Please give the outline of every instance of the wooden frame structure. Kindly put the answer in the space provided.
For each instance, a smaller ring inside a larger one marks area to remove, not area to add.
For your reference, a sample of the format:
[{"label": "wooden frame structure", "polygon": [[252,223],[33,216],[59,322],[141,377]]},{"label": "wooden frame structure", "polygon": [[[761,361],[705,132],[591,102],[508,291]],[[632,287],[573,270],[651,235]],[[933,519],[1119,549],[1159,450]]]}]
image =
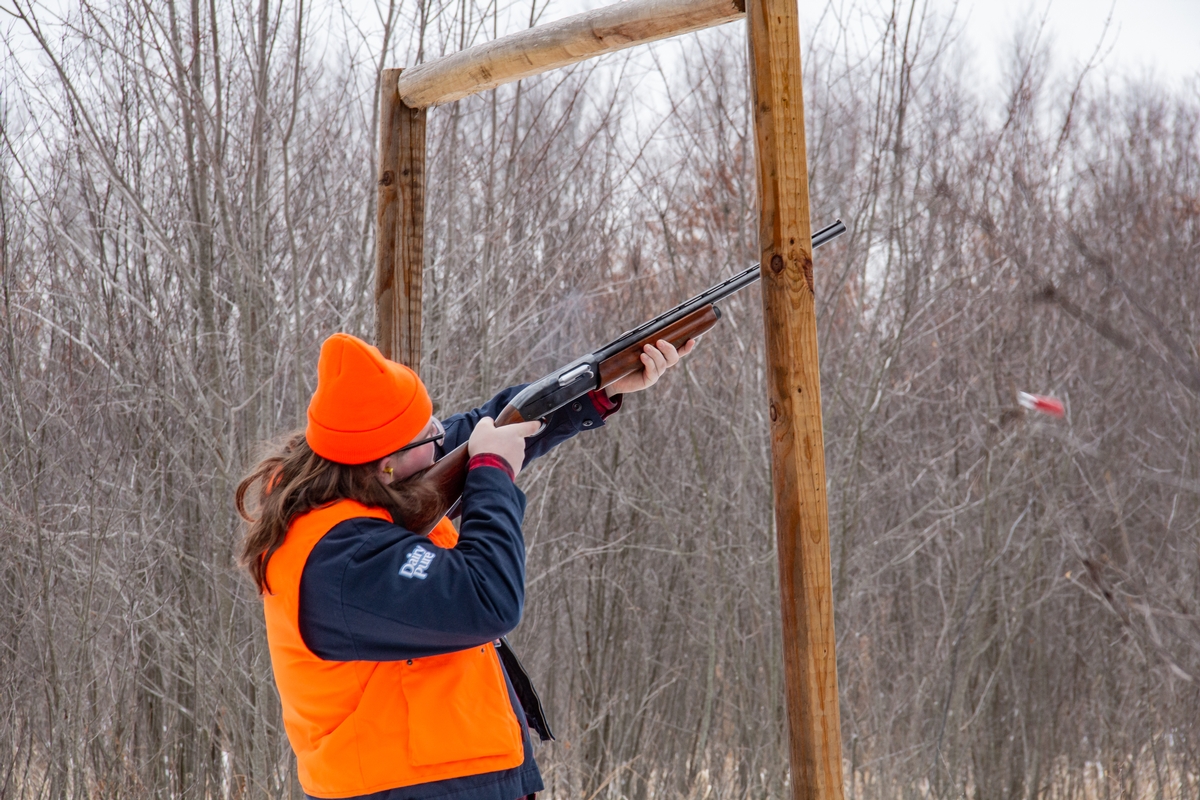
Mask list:
[{"label": "wooden frame structure", "polygon": [[381,83],[378,181],[376,280],[377,341],[384,354],[417,368],[420,362],[424,211],[426,109],[507,83],[624,48],[743,18],[747,19],[754,104],[764,316],[773,474],[793,798],[839,800],[844,797],[812,256],[797,0],[629,0],[486,43],[406,70],[386,69]]}]

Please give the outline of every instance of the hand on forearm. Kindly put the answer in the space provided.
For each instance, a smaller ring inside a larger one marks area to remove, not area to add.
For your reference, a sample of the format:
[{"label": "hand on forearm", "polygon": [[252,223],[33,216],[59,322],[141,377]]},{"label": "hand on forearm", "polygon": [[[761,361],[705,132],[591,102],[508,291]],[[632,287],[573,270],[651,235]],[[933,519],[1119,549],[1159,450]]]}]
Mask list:
[{"label": "hand on forearm", "polygon": [[696,345],[696,339],[689,340],[684,346],[678,350],[667,341],[661,339],[656,342],[656,346],[648,344],[644,346],[640,359],[642,363],[642,369],[619,379],[604,389],[610,398],[616,395],[640,391],[653,386],[667,370],[677,365],[682,357],[688,355]]}]

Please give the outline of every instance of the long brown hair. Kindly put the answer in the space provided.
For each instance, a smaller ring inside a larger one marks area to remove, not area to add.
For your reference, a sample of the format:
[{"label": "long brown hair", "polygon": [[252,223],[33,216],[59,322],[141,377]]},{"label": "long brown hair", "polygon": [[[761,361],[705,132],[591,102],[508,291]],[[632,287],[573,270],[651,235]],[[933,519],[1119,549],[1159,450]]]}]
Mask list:
[{"label": "long brown hair", "polygon": [[[361,465],[345,465],[320,457],[310,448],[302,431],[288,436],[281,448],[262,459],[258,465],[238,486],[235,499],[238,512],[248,524],[240,547],[239,562],[250,574],[261,594],[271,592],[266,577],[268,561],[283,543],[289,527],[296,518],[308,512],[342,499],[355,500],[367,506],[385,509],[397,523],[410,511],[422,511],[426,504],[436,502],[436,493],[415,481],[402,481],[386,487],[375,477],[380,459]],[[253,496],[256,516],[247,509],[247,495]]]}]

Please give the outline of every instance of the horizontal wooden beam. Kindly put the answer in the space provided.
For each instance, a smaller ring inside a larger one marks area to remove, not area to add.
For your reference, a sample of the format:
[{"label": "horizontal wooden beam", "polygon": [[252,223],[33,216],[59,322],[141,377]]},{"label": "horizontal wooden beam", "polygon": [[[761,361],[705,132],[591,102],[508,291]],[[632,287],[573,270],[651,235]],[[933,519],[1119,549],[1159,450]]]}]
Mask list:
[{"label": "horizontal wooden beam", "polygon": [[627,0],[622,2],[516,33],[404,70],[398,81],[398,93],[407,107],[422,108],[443,104],[511,82],[629,47],[734,21],[745,17],[745,0]]}]

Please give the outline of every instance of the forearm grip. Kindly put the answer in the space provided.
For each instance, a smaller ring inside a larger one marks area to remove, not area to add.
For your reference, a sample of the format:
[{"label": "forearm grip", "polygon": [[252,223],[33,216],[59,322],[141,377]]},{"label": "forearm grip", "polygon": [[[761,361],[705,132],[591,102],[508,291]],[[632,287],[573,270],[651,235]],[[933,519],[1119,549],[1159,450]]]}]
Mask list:
[{"label": "forearm grip", "polygon": [[682,348],[688,341],[701,335],[713,327],[719,320],[721,315],[719,310],[715,305],[709,304],[657,332],[647,336],[616,354],[599,363],[599,380],[601,388],[608,386],[623,377],[642,369],[641,355],[646,344],[653,344],[661,339],[667,341],[677,348]]}]

